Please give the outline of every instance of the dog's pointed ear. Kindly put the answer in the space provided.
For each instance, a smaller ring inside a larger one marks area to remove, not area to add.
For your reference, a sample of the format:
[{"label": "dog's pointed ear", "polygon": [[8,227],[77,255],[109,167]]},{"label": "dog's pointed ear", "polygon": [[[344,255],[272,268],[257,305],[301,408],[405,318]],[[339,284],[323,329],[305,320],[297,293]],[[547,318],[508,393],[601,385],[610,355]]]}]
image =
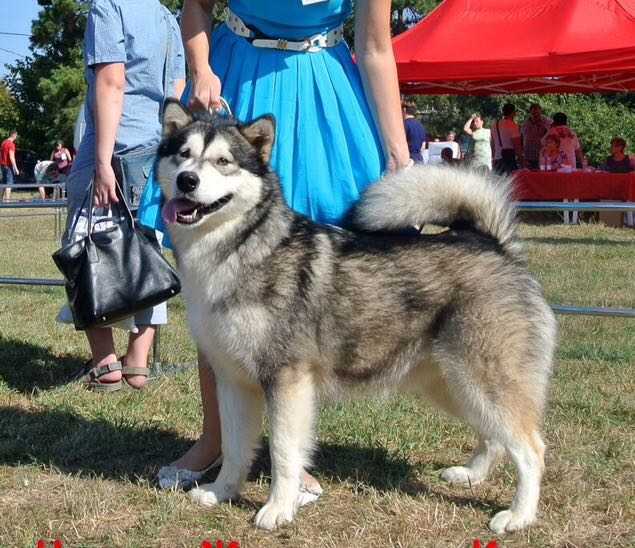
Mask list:
[{"label": "dog's pointed ear", "polygon": [[239,131],[245,138],[259,153],[261,158],[264,163],[269,163],[271,157],[271,153],[275,138],[275,118],[271,115],[266,115],[257,119],[249,125],[239,127]]},{"label": "dog's pointed ear", "polygon": [[164,137],[169,136],[188,125],[193,121],[193,117],[190,111],[177,100],[169,97],[166,101],[164,108],[163,123],[163,128],[162,132]]}]

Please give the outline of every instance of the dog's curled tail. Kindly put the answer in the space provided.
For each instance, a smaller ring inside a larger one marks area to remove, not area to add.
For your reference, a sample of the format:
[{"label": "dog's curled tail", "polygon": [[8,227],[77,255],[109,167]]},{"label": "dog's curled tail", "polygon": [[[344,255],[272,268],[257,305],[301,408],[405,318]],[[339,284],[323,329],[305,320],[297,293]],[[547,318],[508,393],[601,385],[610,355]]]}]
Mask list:
[{"label": "dog's curled tail", "polygon": [[426,166],[416,166],[389,176],[367,189],[352,214],[352,220],[355,227],[368,231],[399,230],[416,225],[433,224],[459,229],[473,229],[496,239],[507,254],[520,259],[524,257],[523,248],[516,236],[516,214],[510,199],[511,189],[510,182],[502,178],[488,177],[477,172],[454,168]]}]

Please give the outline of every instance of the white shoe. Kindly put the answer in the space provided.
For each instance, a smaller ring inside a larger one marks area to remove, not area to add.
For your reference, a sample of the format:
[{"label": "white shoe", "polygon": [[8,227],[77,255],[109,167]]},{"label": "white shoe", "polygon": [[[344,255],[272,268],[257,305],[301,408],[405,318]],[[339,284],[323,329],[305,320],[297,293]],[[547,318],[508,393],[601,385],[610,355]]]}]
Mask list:
[{"label": "white shoe", "polygon": [[302,483],[298,497],[298,508],[312,503],[319,499],[323,492],[322,488],[319,485],[310,489]]},{"label": "white shoe", "polygon": [[186,490],[192,488],[209,470],[220,467],[222,463],[222,454],[207,467],[200,471],[194,471],[183,468],[179,468],[172,464],[161,467],[157,475],[158,482],[161,489],[182,489]]},{"label": "white shoe", "polygon": [[[301,483],[297,501],[298,507],[301,507],[314,502],[318,500],[322,494],[323,490],[318,481],[305,470],[301,479]],[[308,478],[308,482],[304,481]]]}]

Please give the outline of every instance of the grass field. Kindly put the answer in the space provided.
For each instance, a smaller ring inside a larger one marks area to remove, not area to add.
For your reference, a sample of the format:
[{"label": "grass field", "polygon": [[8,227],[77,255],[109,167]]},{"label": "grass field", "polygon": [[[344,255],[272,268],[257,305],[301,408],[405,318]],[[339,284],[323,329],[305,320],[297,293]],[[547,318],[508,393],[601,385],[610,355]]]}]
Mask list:
[{"label": "grass field", "polygon": [[[447,486],[438,477],[440,468],[466,461],[475,440],[468,429],[453,420],[436,414],[414,400],[366,401],[328,406],[321,411],[315,473],[326,490],[319,503],[301,510],[295,523],[269,535],[255,530],[250,522],[267,495],[270,478],[268,456],[262,451],[241,500],[209,510],[196,506],[181,492],[160,492],[152,482],[158,467],[182,453],[199,434],[200,420],[196,371],[186,369],[174,376],[157,378],[142,394],[128,390],[112,395],[99,395],[63,382],[88,356],[82,335],[53,321],[64,298],[61,288],[0,287],[0,547],[34,547],[38,538],[61,538],[68,547],[152,546],[198,547],[204,539],[240,540],[241,546],[468,547],[474,539],[491,540],[494,536],[485,528],[490,517],[512,500],[514,480],[512,466],[502,463],[488,482],[470,489]],[[545,428],[548,450],[538,524],[531,529],[499,539],[499,546],[577,547],[635,547],[634,450],[635,400],[635,319],[560,317],[561,338]],[[635,307],[635,231],[612,229],[597,225],[568,226],[523,224],[522,233],[528,244],[531,269],[543,283],[550,303]],[[0,275],[58,277],[49,256],[55,248],[52,218],[8,218],[0,211]],[[185,325],[183,303],[177,299],[170,303],[171,323],[162,335],[162,358],[169,363],[193,363],[196,356]]]}]

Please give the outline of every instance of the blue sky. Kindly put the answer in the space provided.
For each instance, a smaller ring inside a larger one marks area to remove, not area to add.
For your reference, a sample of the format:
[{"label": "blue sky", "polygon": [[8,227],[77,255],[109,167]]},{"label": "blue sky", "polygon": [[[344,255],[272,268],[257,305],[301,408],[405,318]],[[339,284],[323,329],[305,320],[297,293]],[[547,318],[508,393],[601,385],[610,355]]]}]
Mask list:
[{"label": "blue sky", "polygon": [[[8,32],[30,34],[31,30],[31,22],[38,14],[40,7],[35,0],[0,0],[0,32]],[[29,55],[29,38],[25,36],[8,36],[0,34],[0,69],[0,77],[4,76],[6,72],[5,64],[14,62],[18,56],[3,50],[10,50],[22,55]]]}]

